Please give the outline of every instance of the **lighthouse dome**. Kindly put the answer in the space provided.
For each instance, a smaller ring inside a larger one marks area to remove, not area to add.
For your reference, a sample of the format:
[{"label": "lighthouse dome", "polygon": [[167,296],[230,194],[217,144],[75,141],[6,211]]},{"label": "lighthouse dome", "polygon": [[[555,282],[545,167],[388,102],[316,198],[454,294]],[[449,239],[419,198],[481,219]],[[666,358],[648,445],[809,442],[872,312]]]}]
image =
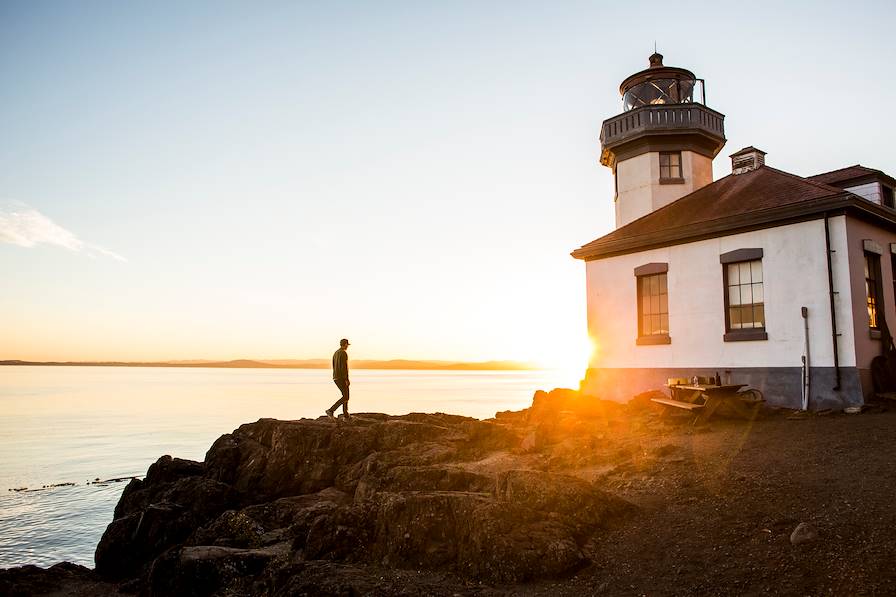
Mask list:
[{"label": "lighthouse dome", "polygon": [[663,66],[663,55],[655,53],[649,57],[649,67],[626,78],[620,86],[620,92],[623,98],[623,111],[627,111],[647,105],[690,103],[694,101],[694,93],[698,80],[692,72],[684,68]]}]

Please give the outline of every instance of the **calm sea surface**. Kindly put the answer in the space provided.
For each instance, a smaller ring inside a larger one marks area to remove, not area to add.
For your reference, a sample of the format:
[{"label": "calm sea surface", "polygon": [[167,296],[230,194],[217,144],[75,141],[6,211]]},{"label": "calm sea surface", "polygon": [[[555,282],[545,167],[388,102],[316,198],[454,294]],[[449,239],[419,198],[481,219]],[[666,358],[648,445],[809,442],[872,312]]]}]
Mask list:
[{"label": "calm sea surface", "polygon": [[[316,418],[339,397],[328,370],[89,367],[4,367],[0,367],[0,568],[26,564],[47,565],[65,560],[92,567],[95,546],[109,521],[125,483],[101,481],[144,475],[148,466],[163,454],[201,461],[214,440],[242,424],[265,417],[283,419]],[[554,371],[496,372],[354,370],[352,374],[351,411],[402,414],[410,412],[445,412],[481,418],[491,418],[496,411],[528,407],[534,390],[574,386],[576,377]]]}]

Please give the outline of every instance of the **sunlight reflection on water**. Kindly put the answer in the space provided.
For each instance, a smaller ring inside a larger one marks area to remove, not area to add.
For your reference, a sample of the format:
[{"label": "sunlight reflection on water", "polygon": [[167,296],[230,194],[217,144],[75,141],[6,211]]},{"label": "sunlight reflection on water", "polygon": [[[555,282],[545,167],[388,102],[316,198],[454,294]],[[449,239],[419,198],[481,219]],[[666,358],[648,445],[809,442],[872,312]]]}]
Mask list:
[{"label": "sunlight reflection on water", "polygon": [[[315,418],[339,396],[326,370],[81,367],[6,367],[0,368],[0,567],[27,564],[47,565],[64,560],[92,567],[94,548],[109,521],[125,482],[102,485],[85,485],[90,480],[144,475],[149,465],[164,454],[201,461],[214,440],[244,423],[266,417],[284,419]],[[497,372],[353,370],[351,412],[385,412],[393,415],[414,412],[447,412],[481,418],[491,417],[499,410],[517,410],[529,406],[534,390],[576,386],[576,380],[558,371]],[[34,487],[72,481],[76,486],[15,493],[10,488]]]}]

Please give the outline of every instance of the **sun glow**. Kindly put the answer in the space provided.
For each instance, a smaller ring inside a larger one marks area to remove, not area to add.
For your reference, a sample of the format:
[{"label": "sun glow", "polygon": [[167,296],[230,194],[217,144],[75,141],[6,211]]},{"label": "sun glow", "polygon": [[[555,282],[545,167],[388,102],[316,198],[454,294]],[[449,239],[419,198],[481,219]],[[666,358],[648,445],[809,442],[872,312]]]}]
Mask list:
[{"label": "sun glow", "polygon": [[557,382],[565,387],[578,388],[580,382],[584,377],[592,357],[598,348],[589,336],[584,335],[576,338],[568,344],[559,349],[551,347],[535,362],[542,367],[555,371]]}]

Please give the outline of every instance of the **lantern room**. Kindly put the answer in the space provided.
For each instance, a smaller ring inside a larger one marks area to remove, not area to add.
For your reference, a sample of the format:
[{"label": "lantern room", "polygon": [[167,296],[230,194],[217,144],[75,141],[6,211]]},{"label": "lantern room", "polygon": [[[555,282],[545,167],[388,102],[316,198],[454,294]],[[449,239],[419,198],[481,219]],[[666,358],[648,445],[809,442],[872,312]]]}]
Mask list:
[{"label": "lantern room", "polygon": [[649,68],[629,76],[620,86],[620,92],[623,98],[623,112],[644,106],[666,104],[682,104],[695,102],[695,93],[699,91],[700,103],[705,104],[704,81],[696,77],[691,71],[683,68],[664,66],[662,54],[655,53],[649,57]]},{"label": "lantern room", "polygon": [[712,181],[712,161],[724,144],[724,115],[706,106],[703,81],[685,68],[663,66],[663,55],[655,53],[649,57],[649,67],[626,78],[619,87],[623,102],[623,112],[602,122],[600,164],[611,168],[614,176],[614,198],[617,228],[623,226],[690,193]]}]

